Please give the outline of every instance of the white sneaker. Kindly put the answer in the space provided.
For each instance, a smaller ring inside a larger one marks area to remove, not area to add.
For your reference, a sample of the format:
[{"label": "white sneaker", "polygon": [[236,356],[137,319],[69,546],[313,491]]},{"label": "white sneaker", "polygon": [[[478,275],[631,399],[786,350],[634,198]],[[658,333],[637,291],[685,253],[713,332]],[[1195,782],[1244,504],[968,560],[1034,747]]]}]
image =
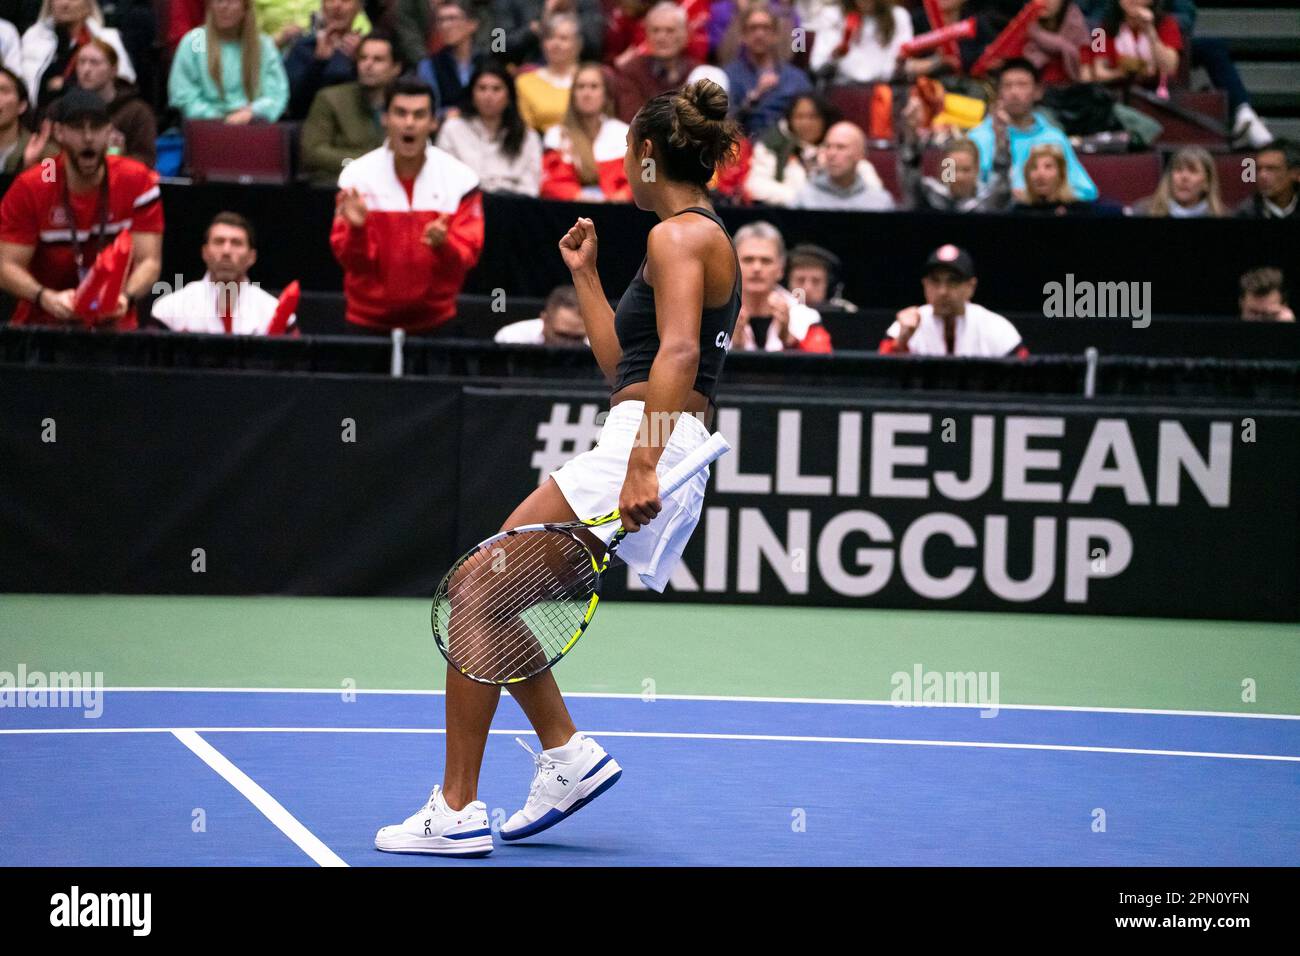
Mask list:
[{"label": "white sneaker", "polygon": [[1238,107],[1233,121],[1232,140],[1234,146],[1241,147],[1247,146],[1256,149],[1269,144],[1273,139],[1272,133],[1254,111],[1250,105],[1243,103]]},{"label": "white sneaker", "polygon": [[471,802],[459,811],[450,809],[439,786],[435,786],[423,808],[402,823],[383,827],[377,833],[374,844],[378,850],[389,852],[434,854],[458,856],[485,856],[493,851],[493,842],[486,804],[481,801]]},{"label": "white sneaker", "polygon": [[582,733],[576,734],[562,747],[536,753],[520,738],[515,739],[532,756],[537,768],[525,806],[513,815],[499,831],[503,840],[512,841],[536,834],[555,825],[590,802],[614,784],[621,777],[622,769],[596,741]]}]

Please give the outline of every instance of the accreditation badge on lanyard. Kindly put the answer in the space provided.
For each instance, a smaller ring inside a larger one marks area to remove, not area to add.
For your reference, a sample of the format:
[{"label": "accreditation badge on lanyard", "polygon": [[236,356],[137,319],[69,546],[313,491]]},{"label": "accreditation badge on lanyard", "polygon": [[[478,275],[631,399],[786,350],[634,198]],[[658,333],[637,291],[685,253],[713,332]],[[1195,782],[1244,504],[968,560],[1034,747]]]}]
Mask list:
[{"label": "accreditation badge on lanyard", "polygon": [[96,214],[92,219],[98,218],[98,227],[95,231],[88,230],[88,244],[93,250],[90,255],[82,248],[76,216],[73,209],[66,176],[63,181],[63,206],[70,224],[71,240],[78,278],[78,285],[84,282],[94,263],[94,257],[101,249],[106,235],[109,216],[109,193],[108,170],[105,168],[97,203]]}]

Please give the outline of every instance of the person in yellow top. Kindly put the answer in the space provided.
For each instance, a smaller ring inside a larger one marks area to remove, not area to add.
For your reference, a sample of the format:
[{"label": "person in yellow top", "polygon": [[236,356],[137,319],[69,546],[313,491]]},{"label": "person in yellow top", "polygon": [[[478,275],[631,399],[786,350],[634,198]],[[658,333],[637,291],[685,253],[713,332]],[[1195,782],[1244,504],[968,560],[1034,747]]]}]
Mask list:
[{"label": "person in yellow top", "polygon": [[515,84],[519,112],[525,123],[540,133],[552,126],[562,122],[568,107],[570,92],[583,48],[578,18],[570,13],[558,13],[546,18],[542,26],[542,50],[545,64],[537,69],[521,73],[516,77]]},{"label": "person in yellow top", "polygon": [[[260,28],[275,40],[277,47],[284,48],[310,31],[312,27],[312,13],[321,13],[321,19],[325,18],[324,8],[333,5],[337,0],[253,0]],[[352,30],[363,37],[372,30],[372,26],[365,14],[359,12],[352,25]]]}]

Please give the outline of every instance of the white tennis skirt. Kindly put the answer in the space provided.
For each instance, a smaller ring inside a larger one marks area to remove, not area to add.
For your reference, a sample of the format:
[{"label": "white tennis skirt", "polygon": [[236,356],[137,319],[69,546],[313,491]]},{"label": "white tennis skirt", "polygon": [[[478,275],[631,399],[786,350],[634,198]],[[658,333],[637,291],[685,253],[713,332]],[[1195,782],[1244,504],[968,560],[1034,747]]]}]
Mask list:
[{"label": "white tennis skirt", "polygon": [[[641,425],[644,402],[628,400],[614,406],[603,425],[596,447],[576,456],[551,474],[575,514],[584,520],[617,510],[633,445]],[[661,498],[662,510],[654,519],[623,539],[615,554],[634,570],[646,587],[662,593],[700,517],[709,473],[706,467],[672,495]],[[710,437],[710,433],[697,416],[683,413],[677,420],[656,468],[660,477]],[[590,531],[607,543],[621,525],[617,521]]]}]

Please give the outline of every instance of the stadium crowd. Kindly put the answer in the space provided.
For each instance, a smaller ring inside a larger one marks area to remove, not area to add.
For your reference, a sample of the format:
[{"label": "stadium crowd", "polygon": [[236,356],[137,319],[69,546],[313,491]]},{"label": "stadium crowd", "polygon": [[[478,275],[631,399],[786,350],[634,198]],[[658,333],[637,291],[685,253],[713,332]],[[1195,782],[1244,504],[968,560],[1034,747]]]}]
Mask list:
[{"label": "stadium crowd", "polygon": [[[151,294],[162,268],[159,176],[179,173],[179,137],[204,123],[237,128],[291,123],[302,178],[338,191],[330,246],[344,276],[347,321],[362,331],[436,332],[455,315],[456,297],[484,247],[483,191],[587,202],[629,202],[623,159],[629,121],[649,97],[703,77],[722,85],[747,138],[710,184],[717,204],[857,211],[917,210],[962,214],[1295,218],[1300,197],[1300,146],[1268,134],[1221,39],[1197,36],[1191,0],[935,0],[658,0],[176,0],[172,3],[118,2],[107,11],[94,0],[0,2],[0,165],[16,177],[0,204],[0,286],[17,301],[14,324],[78,322],[77,291],[113,237],[128,231],[133,255],[116,301],[97,307],[97,324],[120,331],[136,328],[135,304]],[[777,227],[760,220],[737,230],[744,302],[733,348],[829,352],[817,307],[855,308],[837,296],[842,251],[801,243],[789,251]],[[1214,154],[1195,144],[1173,151],[1151,195],[1125,204],[1098,188],[1079,153],[1150,148],[1160,124],[1128,101],[1134,89],[1164,101],[1201,65],[1229,105],[1223,144],[1252,150],[1255,183],[1238,205],[1226,202]],[[276,299],[245,293],[256,255],[255,216],[222,212],[200,238],[205,277],[153,302],[153,323],[177,330],[257,334],[295,326],[275,319]],[[1025,354],[1009,321],[974,302],[975,267],[969,253],[945,243],[919,268],[926,304],[901,309],[881,351],[967,355]],[[569,290],[557,289],[537,319],[503,328],[500,340],[582,344]],[[1292,320],[1283,275],[1265,268],[1241,277],[1242,318]]]}]

